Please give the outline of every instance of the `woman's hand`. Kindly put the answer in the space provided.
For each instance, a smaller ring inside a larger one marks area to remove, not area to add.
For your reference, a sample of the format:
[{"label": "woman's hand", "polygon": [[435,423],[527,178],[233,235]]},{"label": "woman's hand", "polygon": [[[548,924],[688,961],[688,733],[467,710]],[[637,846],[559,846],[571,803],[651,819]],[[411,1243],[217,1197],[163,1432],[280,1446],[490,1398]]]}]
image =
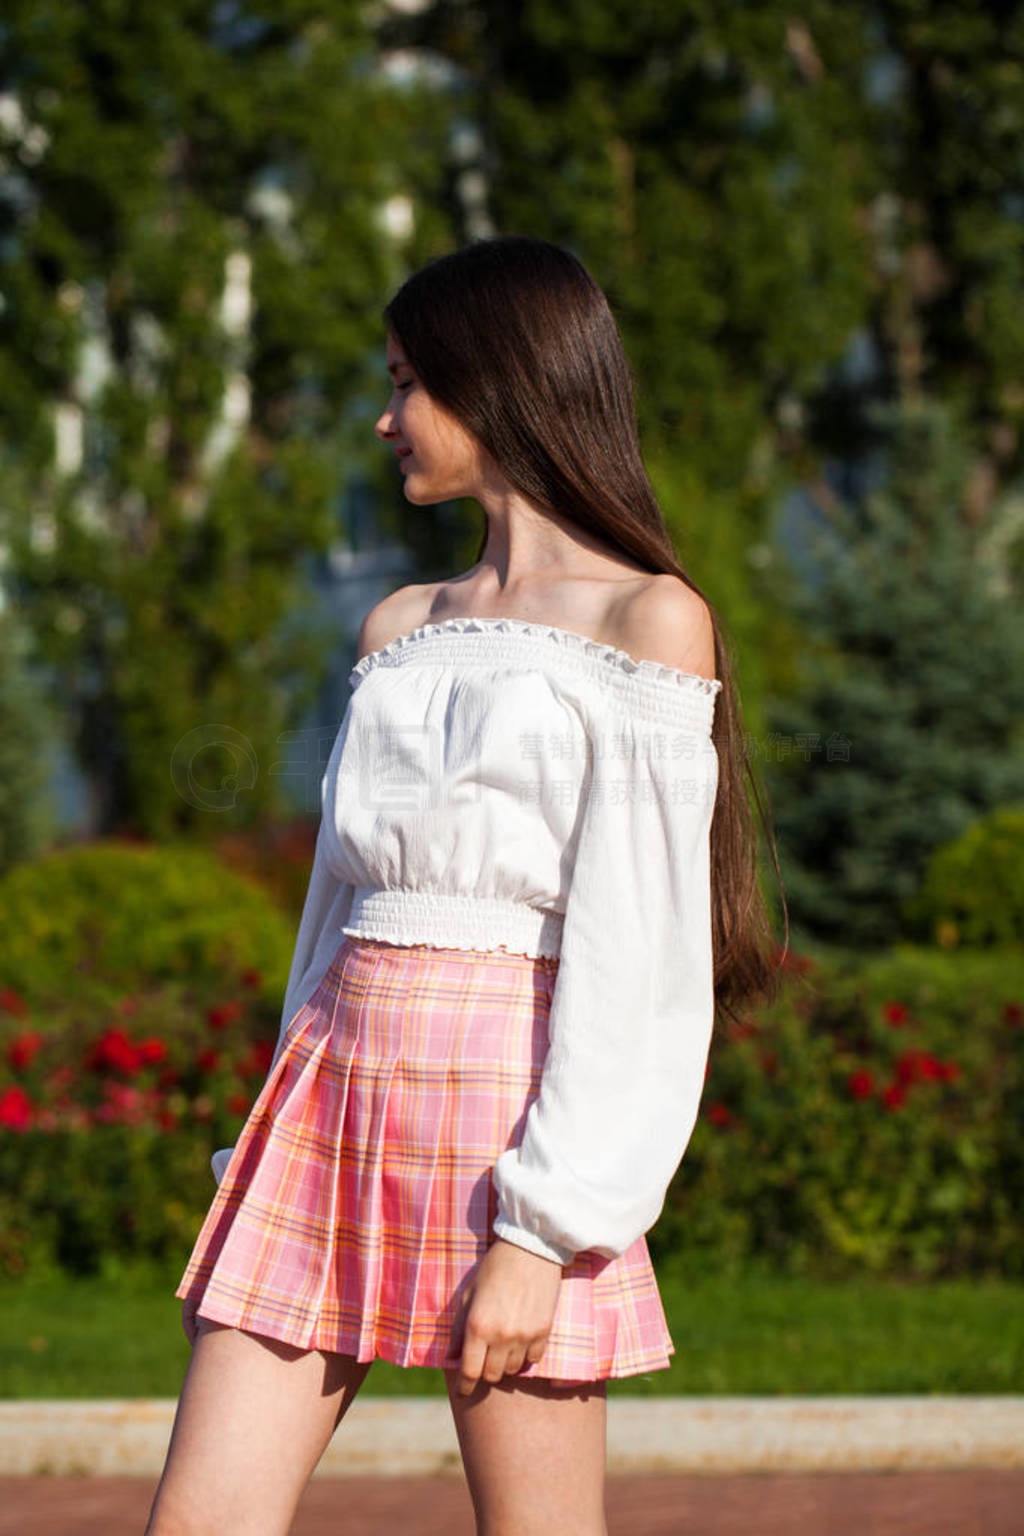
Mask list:
[{"label": "woman's hand", "polygon": [[[480,1263],[463,1296],[461,1320],[462,1343],[458,1391],[465,1396],[473,1391],[481,1377],[491,1384],[542,1357],[555,1313],[563,1271],[562,1265],[496,1236]],[[453,1355],[458,1353],[458,1340],[454,1340]]]}]

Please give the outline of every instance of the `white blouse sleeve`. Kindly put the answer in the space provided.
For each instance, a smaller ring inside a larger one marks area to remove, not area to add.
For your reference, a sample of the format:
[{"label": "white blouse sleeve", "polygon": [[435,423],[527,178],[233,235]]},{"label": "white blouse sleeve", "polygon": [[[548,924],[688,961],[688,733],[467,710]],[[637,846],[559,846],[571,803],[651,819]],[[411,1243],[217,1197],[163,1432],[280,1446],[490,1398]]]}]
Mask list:
[{"label": "white blouse sleeve", "polygon": [[[284,1000],[280,1027],[270,1071],[281,1053],[289,1025],[303,1006],[309,1001],[326,972],[342,939],[341,928],[349,917],[355,886],[338,880],[329,867],[325,849],[325,823],[322,818],[317,837],[313,864],[300,922]],[[214,1176],[219,1184],[234,1148],[217,1150],[210,1158]]]},{"label": "white blouse sleeve", "polygon": [[574,865],[566,903],[560,958],[549,1014],[549,1047],[537,1096],[528,1109],[520,1144],[500,1154],[492,1171],[500,1206],[492,1227],[496,1235],[564,1265],[583,1249],[617,1257],[655,1223],[696,1121],[711,1039],[714,1009],[710,885],[710,832],[718,781],[718,758],[708,728],[693,723],[700,715],[684,708],[637,715],[619,702],[588,723],[593,769],[584,784]]},{"label": "white blouse sleeve", "polygon": [[340,881],[332,872],[328,864],[325,849],[325,825],[322,819],[317,837],[313,863],[286,988],[278,1037],[272,1062],[272,1068],[281,1053],[288,1027],[302,1007],[309,1001],[326,972],[342,940],[341,928],[349,918],[354,892],[353,884]]}]

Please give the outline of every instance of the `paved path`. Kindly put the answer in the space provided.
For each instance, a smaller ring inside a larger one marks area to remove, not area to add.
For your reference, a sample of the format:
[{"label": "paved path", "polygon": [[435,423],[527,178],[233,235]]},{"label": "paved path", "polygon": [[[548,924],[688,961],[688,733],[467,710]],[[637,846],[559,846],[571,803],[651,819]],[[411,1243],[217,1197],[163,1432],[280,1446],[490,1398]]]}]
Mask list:
[{"label": "paved path", "polygon": [[[886,1474],[859,1474],[609,1477],[607,1497],[608,1536],[798,1536],[1021,1536],[1024,1505],[1024,1471],[966,1471]],[[308,1485],[291,1536],[475,1536],[469,1495],[462,1478],[359,1478],[316,1479]],[[133,1478],[26,1477],[0,1479],[0,1536],[142,1536],[156,1479]]]}]

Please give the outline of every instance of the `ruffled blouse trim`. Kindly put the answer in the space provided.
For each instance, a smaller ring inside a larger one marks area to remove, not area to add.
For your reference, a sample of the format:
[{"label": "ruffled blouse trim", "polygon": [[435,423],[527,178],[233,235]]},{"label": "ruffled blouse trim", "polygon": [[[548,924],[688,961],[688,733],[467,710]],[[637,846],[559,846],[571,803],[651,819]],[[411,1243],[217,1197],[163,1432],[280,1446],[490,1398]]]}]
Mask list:
[{"label": "ruffled blouse trim", "polygon": [[550,625],[508,617],[483,617],[461,616],[419,626],[411,632],[398,636],[382,648],[366,654],[355,663],[350,675],[352,687],[376,667],[395,665],[413,648],[446,635],[483,633],[542,642],[560,648],[565,659],[605,666],[620,674],[680,695],[701,695],[713,701],[723,685],[721,680],[687,672],[646,658],[636,659],[625,651],[577,632]]}]

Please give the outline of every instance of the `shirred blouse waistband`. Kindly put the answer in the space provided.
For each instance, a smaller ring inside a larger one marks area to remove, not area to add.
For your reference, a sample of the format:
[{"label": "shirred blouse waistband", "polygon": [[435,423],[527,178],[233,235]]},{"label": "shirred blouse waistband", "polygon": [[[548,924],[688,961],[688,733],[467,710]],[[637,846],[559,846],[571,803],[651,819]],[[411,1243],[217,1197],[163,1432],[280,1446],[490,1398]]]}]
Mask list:
[{"label": "shirred blouse waistband", "polygon": [[432,891],[354,887],[348,920],[341,930],[346,935],[405,945],[423,944],[436,947],[482,950],[506,949],[512,953],[535,957],[559,957],[564,914],[534,907],[527,902]]}]

